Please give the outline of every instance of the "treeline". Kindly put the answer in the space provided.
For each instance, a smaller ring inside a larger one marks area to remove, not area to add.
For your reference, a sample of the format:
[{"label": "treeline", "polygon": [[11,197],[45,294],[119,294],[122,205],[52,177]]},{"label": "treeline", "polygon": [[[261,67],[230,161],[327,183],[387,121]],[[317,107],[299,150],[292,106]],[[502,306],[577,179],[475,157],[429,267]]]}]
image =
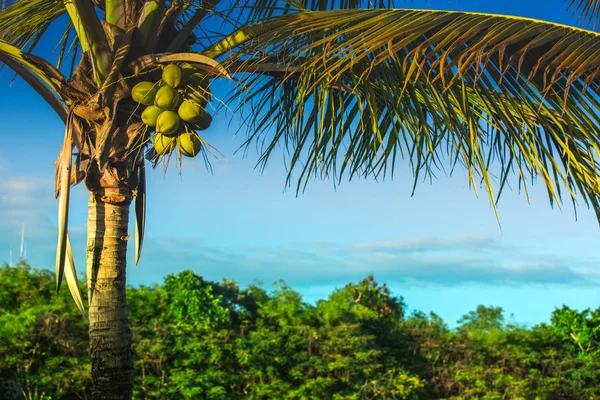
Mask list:
[{"label": "treeline", "polygon": [[[385,284],[380,285],[370,277],[337,290],[314,306],[302,302],[300,295],[282,282],[271,292],[256,284],[241,289],[234,281],[210,282],[189,271],[167,277],[162,286],[129,288],[128,297],[136,370],[135,399],[533,399],[600,399],[600,310],[579,312],[565,307],[555,310],[550,323],[527,328],[510,325],[504,319],[502,309],[482,306],[464,316],[456,329],[450,329],[436,314],[408,313],[402,298],[392,296]],[[16,267],[0,266],[0,399],[87,399],[90,376],[86,322],[76,309],[65,287],[57,300],[54,294],[54,277],[51,271],[31,269],[26,263]]]}]

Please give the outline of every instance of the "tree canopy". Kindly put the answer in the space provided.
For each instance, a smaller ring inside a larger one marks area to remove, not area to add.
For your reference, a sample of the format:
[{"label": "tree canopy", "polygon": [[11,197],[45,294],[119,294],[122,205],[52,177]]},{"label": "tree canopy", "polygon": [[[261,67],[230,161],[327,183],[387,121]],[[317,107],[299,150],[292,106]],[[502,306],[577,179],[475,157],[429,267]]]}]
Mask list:
[{"label": "tree canopy", "polygon": [[[305,303],[299,294],[283,282],[277,282],[271,291],[256,283],[241,288],[235,281],[210,282],[188,270],[167,277],[162,285],[127,287],[135,357],[135,399],[326,399],[564,399],[583,400],[600,396],[599,309],[578,311],[565,306],[553,312],[551,321],[527,328],[505,321],[501,308],[481,305],[461,318],[452,330],[438,315],[414,311],[410,313],[404,300],[372,277],[348,284],[314,304]],[[85,323],[65,292],[54,302],[52,288],[53,274],[46,270],[36,270],[23,263],[16,267],[0,266],[0,389],[5,397],[35,399],[77,399],[89,395],[90,374]]]}]

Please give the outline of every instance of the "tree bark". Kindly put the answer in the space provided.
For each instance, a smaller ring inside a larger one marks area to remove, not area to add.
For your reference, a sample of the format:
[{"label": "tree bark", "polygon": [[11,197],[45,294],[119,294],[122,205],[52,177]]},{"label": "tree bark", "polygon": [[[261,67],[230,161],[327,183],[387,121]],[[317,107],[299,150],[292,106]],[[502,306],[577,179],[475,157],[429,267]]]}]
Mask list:
[{"label": "tree bark", "polygon": [[87,276],[89,310],[89,332],[92,367],[92,396],[94,400],[107,399],[114,400],[131,399],[133,388],[133,356],[131,348],[131,333],[128,321],[126,298],[126,255],[128,239],[129,208],[132,196],[130,189],[114,180],[104,181],[102,176],[100,183],[102,187],[91,191],[88,208]]}]

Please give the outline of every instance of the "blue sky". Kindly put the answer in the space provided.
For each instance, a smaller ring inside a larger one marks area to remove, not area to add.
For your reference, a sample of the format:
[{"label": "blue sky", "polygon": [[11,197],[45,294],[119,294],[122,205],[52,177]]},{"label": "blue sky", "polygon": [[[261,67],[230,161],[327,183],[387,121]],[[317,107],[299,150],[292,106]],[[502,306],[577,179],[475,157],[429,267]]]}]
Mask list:
[{"label": "blue sky", "polygon": [[[128,277],[130,285],[159,283],[168,274],[190,269],[210,280],[234,279],[244,285],[258,278],[268,289],[275,280],[283,279],[310,301],[327,296],[335,288],[373,273],[377,281],[386,282],[394,294],[403,296],[411,309],[435,312],[451,325],[479,304],[502,306],[514,322],[529,324],[548,321],[553,308],[564,304],[579,309],[599,306],[600,256],[598,249],[600,230],[593,212],[581,204],[576,222],[570,202],[565,203],[562,210],[550,208],[543,185],[533,186],[529,205],[512,180],[512,189],[505,190],[499,204],[501,231],[484,190],[477,199],[461,170],[450,177],[441,173],[434,182],[421,184],[412,198],[410,167],[401,162],[393,180],[343,182],[335,191],[331,182],[312,181],[304,194],[296,197],[294,189],[285,190],[285,171],[282,157],[275,157],[262,175],[254,167],[258,155],[251,151],[245,158],[233,152],[243,142],[244,134],[234,136],[235,126],[229,126],[228,116],[219,115],[204,137],[223,152],[228,159],[213,162],[214,175],[207,173],[201,160],[185,162],[181,176],[173,165],[164,176],[161,169],[149,172],[147,234],[139,267],[130,258]],[[0,108],[3,118],[0,133],[0,259],[8,261],[10,242],[17,254],[22,221],[26,223],[28,260],[35,267],[53,269],[56,240],[56,201],[53,196],[54,162],[61,145],[64,127],[46,104],[18,78],[9,86],[13,74],[5,70],[0,73]],[[406,6],[512,14],[576,25],[564,1],[414,1]],[[72,193],[70,229],[78,271],[84,271],[87,192],[78,185]]]}]

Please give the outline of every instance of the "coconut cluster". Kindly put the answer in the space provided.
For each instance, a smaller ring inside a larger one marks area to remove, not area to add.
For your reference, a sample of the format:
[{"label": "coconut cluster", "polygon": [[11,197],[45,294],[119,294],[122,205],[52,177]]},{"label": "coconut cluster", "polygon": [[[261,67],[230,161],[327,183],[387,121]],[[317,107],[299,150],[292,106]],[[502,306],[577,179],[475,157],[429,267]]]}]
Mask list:
[{"label": "coconut cluster", "polygon": [[140,82],[133,87],[131,94],[132,100],[146,107],[141,114],[142,122],[155,132],[152,139],[154,149],[157,154],[162,155],[171,154],[176,147],[181,155],[194,158],[200,151],[202,143],[196,131],[206,130],[210,125],[213,119],[205,108],[209,100],[209,92],[205,77],[190,65],[169,64],[164,67],[162,73],[162,79],[156,82],[146,81]]}]

